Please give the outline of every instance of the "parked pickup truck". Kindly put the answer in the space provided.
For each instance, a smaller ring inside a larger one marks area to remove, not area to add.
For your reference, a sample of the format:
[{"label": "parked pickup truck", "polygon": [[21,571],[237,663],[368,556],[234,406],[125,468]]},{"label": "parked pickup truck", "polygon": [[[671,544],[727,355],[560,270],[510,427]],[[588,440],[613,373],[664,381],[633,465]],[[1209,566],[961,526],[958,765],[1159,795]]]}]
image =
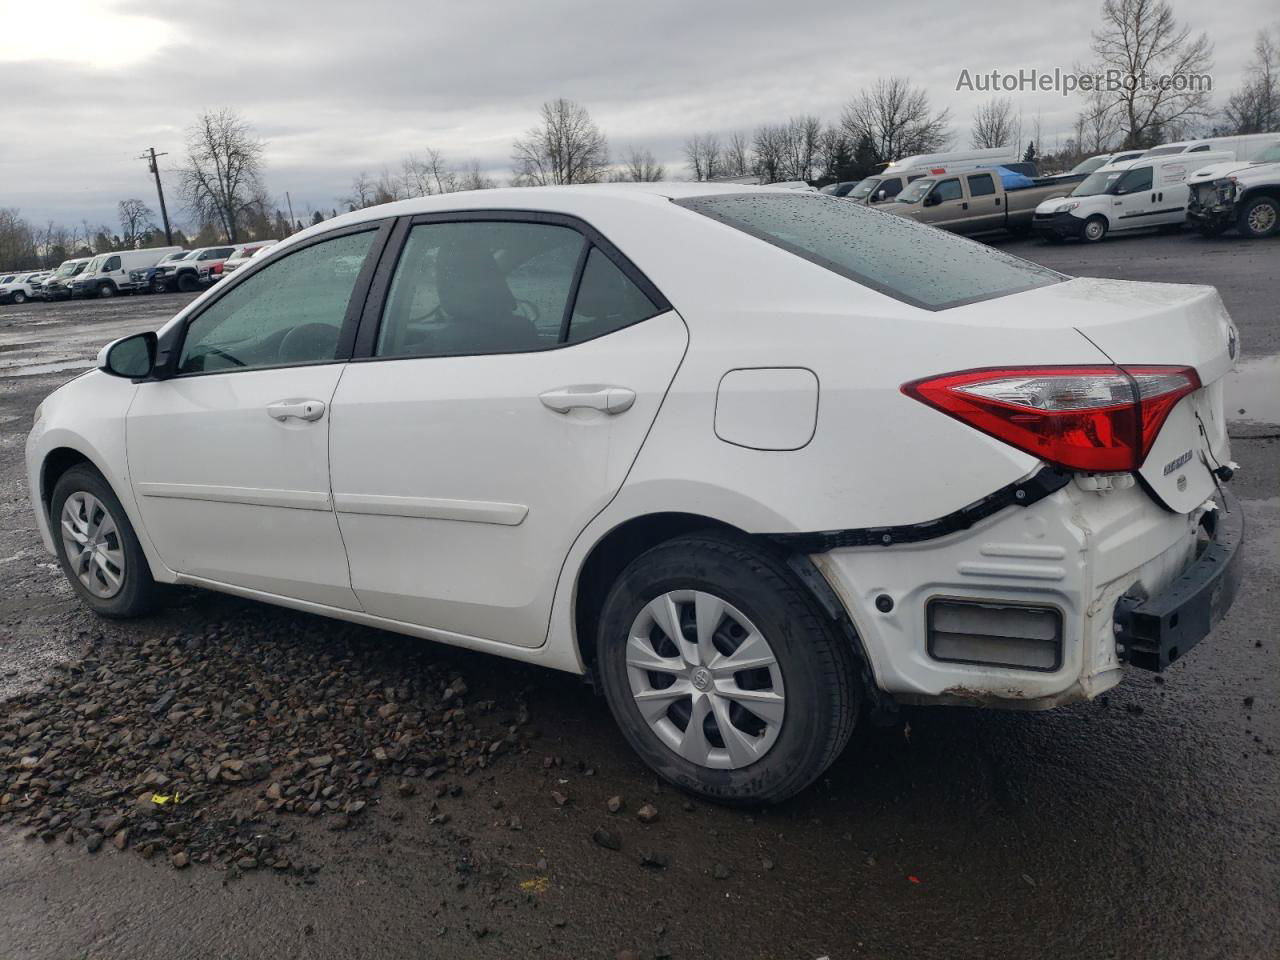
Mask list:
[{"label": "parked pickup truck", "polygon": [[1187,180],[1190,193],[1187,217],[1204,235],[1216,235],[1234,227],[1243,236],[1254,239],[1280,234],[1280,142],[1265,151],[1250,163],[1231,162],[1219,163],[1195,171]]},{"label": "parked pickup truck", "polygon": [[[1014,233],[1029,233],[1037,204],[1050,197],[1062,195],[1064,183],[1072,182],[1069,177],[1031,179],[1012,171],[1002,176],[999,168],[977,170],[952,176],[925,177],[915,180],[898,195],[893,203],[881,205],[880,210],[962,234],[976,234],[1003,231]],[[1005,180],[1026,185],[1006,186]]]}]

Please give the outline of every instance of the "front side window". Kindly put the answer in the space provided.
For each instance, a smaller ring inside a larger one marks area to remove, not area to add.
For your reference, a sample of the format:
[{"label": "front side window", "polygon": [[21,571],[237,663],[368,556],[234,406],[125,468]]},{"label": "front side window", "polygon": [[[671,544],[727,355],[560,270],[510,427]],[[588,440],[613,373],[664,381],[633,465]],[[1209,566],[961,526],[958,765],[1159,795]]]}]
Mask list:
[{"label": "front side window", "polygon": [[969,192],[972,197],[992,195],[996,193],[993,178],[990,174],[973,175],[968,178]]},{"label": "front side window", "polygon": [[376,355],[383,357],[446,356],[523,352],[558,346],[576,269],[585,241],[578,231],[558,225],[519,222],[477,221],[421,224],[411,230],[393,279],[377,342]]},{"label": "front side window", "polygon": [[315,242],[247,276],[190,323],[178,362],[179,373],[198,373],[335,361],[341,329],[355,285],[377,231],[370,230]]},{"label": "front side window", "polygon": [[960,200],[963,196],[962,188],[959,180],[954,178],[939,182],[932,195],[937,199],[933,202],[940,203],[946,201]]},{"label": "front side window", "polygon": [[944,231],[870,208],[845,203],[817,194],[761,193],[694,197],[673,202],[898,300],[933,311],[1007,295],[1067,280],[1062,274]]},{"label": "front side window", "polygon": [[119,256],[113,256],[108,258],[103,269],[107,272],[121,270],[121,260]]}]

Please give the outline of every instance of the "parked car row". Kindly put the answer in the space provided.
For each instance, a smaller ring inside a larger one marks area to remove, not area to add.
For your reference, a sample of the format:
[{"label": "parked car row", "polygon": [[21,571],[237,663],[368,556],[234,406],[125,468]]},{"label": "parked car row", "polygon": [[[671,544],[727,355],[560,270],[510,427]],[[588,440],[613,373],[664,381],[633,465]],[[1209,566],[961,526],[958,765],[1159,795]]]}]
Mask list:
[{"label": "parked car row", "polygon": [[1007,150],[975,150],[909,157],[891,164],[881,173],[854,184],[836,184],[823,190],[861,205],[877,205],[887,212],[962,234],[1034,232],[1050,243],[1072,238],[1096,243],[1112,233],[1153,228],[1175,232],[1190,220],[1202,233],[1213,235],[1233,228],[1249,238],[1261,238],[1280,232],[1280,132],[1172,143],[1143,151],[1131,151],[1090,157],[1065,174],[1042,178],[1009,160],[1014,154]]},{"label": "parked car row", "polygon": [[198,248],[189,251],[177,246],[118,251],[67,260],[51,271],[0,273],[0,303],[23,303],[29,300],[55,301],[76,298],[106,298],[125,293],[195,292],[214,283],[278,241],[267,240]]}]

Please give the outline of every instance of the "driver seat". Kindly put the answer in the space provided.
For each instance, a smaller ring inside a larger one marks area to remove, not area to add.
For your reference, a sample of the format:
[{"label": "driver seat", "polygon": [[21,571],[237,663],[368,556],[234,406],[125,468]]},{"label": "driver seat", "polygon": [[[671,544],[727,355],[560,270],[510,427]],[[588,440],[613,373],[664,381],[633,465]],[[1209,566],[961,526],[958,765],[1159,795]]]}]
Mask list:
[{"label": "driver seat", "polygon": [[446,336],[450,352],[469,353],[500,353],[534,349],[539,343],[536,329],[530,320],[517,311],[517,303],[490,249],[481,243],[452,241],[442,246],[437,255],[435,268],[438,300],[441,310],[449,324]]}]

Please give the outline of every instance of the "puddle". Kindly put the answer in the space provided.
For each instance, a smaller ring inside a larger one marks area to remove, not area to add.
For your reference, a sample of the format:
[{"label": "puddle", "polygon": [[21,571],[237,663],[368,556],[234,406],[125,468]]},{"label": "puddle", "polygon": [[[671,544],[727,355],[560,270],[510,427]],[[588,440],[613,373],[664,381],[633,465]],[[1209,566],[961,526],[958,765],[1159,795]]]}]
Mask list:
[{"label": "puddle", "polygon": [[1227,420],[1269,424],[1280,424],[1280,355],[1242,360],[1227,378],[1225,385],[1225,404]]},{"label": "puddle", "polygon": [[78,360],[50,363],[16,366],[0,369],[5,377],[15,377],[34,376],[68,371],[89,369],[94,366],[95,361]]}]

